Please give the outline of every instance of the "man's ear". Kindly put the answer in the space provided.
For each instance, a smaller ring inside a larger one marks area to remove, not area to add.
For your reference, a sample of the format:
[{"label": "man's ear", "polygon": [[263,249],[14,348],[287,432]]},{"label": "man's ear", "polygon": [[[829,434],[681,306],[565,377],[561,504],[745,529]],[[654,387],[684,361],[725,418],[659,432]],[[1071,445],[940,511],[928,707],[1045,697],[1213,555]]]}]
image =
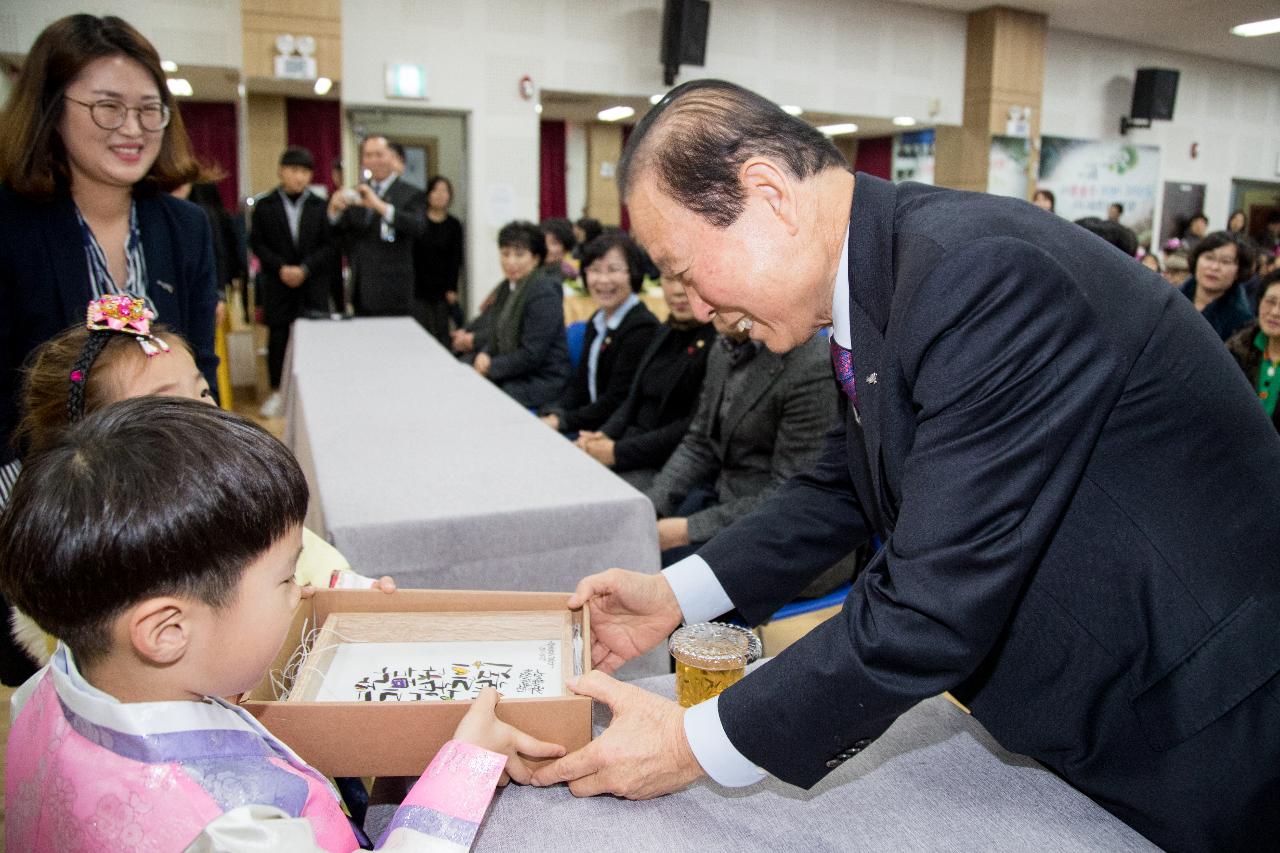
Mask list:
[{"label": "man's ear", "polygon": [[780,223],[786,228],[789,235],[793,236],[799,232],[798,210],[796,197],[797,183],[772,160],[762,157],[755,157],[747,160],[740,169],[739,178],[748,197],[755,197],[764,200]]},{"label": "man's ear", "polygon": [[132,647],[145,660],[160,665],[167,665],[178,662],[189,649],[193,638],[196,621],[193,603],[186,599],[166,596],[147,599],[131,607],[127,614],[126,625]]}]

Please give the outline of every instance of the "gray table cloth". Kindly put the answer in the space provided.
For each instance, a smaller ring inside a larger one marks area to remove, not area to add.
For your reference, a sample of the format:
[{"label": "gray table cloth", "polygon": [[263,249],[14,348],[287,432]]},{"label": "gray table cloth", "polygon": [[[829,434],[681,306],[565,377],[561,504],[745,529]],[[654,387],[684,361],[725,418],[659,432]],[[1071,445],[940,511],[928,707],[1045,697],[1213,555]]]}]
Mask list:
[{"label": "gray table cloth", "polygon": [[[565,786],[534,788],[511,784],[497,793],[472,848],[479,853],[516,850],[681,851],[740,853],[747,851],[1151,851],[1157,847],[1035,761],[1002,749],[978,722],[940,696],[921,702],[857,757],[847,761],[808,792],[771,778],[747,789],[727,789],[705,780],[686,790],[654,800],[633,802],[610,797],[574,798]],[[394,805],[374,805],[365,824],[375,839],[394,813]],[[635,685],[672,698],[673,675],[634,680]],[[597,703],[594,727],[597,737],[608,723],[608,709]]]},{"label": "gray table cloth", "polygon": [[[344,321],[299,321],[294,325],[286,367],[285,439],[303,467],[313,496],[307,525],[333,543],[360,573],[393,576],[401,587],[543,591],[570,591],[583,576],[613,566],[656,572],[659,556],[653,507],[644,496],[554,432],[469,367],[460,363],[410,318],[373,318]],[[665,655],[658,655],[646,666],[630,666],[629,671],[665,672]]]}]

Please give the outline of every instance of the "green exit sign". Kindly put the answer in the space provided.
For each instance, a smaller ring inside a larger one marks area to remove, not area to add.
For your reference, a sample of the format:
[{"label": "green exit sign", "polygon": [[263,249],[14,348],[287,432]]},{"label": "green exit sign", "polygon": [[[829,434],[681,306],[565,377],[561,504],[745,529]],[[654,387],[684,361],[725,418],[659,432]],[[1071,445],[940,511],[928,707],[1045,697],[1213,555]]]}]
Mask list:
[{"label": "green exit sign", "polygon": [[427,80],[425,66],[415,64],[387,63],[385,74],[385,92],[387,97],[392,98],[425,100],[427,96]]}]

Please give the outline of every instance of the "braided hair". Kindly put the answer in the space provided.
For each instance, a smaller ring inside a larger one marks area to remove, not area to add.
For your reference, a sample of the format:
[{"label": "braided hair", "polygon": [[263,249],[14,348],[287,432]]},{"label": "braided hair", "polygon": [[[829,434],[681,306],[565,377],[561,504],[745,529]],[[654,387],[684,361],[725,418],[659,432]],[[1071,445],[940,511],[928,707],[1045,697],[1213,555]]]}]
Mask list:
[{"label": "braided hair", "polygon": [[85,391],[91,368],[113,337],[113,332],[102,330],[88,331],[88,337],[69,373],[70,389],[67,398],[67,421],[69,425],[77,422],[83,417],[85,409]]}]

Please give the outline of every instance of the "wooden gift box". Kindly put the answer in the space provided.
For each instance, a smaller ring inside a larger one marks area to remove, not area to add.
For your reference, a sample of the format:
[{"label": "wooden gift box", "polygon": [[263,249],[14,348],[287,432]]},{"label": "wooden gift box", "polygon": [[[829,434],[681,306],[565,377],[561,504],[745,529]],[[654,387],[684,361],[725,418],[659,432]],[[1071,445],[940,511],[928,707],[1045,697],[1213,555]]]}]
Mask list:
[{"label": "wooden gift box", "polygon": [[[575,659],[580,659],[583,674],[591,669],[588,610],[568,611],[568,594],[445,590],[399,590],[390,596],[378,590],[322,590],[300,603],[284,643],[269,672],[255,688],[241,697],[240,704],[313,766],[330,776],[419,776],[471,706],[471,701],[378,702],[278,701],[272,673],[279,679],[305,634],[323,625],[331,613],[388,613],[388,636],[363,637],[368,641],[561,639],[565,678],[573,674]],[[539,739],[561,744],[571,751],[586,745],[591,739],[591,699],[572,694],[565,686],[561,697],[501,699],[497,711],[499,718]],[[438,613],[449,633],[424,637],[397,636],[393,614],[423,614]],[[574,632],[582,639],[573,643]]]}]

